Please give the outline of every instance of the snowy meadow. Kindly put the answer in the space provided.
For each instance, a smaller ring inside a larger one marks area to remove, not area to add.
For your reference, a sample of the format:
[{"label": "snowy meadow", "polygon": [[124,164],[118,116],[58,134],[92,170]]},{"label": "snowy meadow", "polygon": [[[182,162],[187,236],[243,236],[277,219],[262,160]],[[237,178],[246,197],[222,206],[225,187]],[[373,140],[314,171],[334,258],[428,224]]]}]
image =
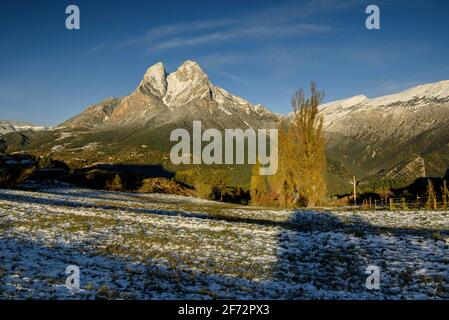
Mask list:
[{"label": "snowy meadow", "polygon": [[[286,211],[226,204],[186,197],[156,194],[140,194],[87,190],[68,187],[39,188],[34,191],[0,190],[0,299],[449,299],[449,211],[337,211],[331,210],[309,211]],[[66,288],[66,268],[70,265],[78,266],[80,271],[80,291]],[[373,265],[380,268],[380,290],[366,288],[366,268]]]}]

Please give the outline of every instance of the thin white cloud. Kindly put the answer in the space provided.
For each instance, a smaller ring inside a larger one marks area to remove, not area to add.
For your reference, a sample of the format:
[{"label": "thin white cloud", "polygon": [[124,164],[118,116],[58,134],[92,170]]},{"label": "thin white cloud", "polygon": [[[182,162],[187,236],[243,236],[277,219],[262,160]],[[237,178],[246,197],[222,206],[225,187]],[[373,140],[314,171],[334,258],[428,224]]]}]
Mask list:
[{"label": "thin white cloud", "polygon": [[174,38],[164,42],[160,43],[155,46],[156,49],[169,49],[186,46],[190,46],[220,41],[224,41],[232,39],[236,37],[236,33],[217,32],[213,33],[199,36],[187,37],[182,37]]},{"label": "thin white cloud", "polygon": [[203,45],[228,41],[238,39],[270,39],[311,34],[332,30],[329,26],[318,23],[307,23],[309,19],[328,13],[346,10],[360,4],[360,0],[350,0],[346,1],[334,0],[309,0],[307,1],[286,3],[280,5],[276,5],[249,13],[244,16],[237,16],[227,19],[208,20],[177,23],[158,26],[149,30],[143,35],[130,37],[116,46],[120,48],[138,45],[145,46],[150,50],[166,50],[190,46]]},{"label": "thin white cloud", "polygon": [[305,19],[313,17],[320,16],[330,13],[332,14],[353,8],[362,3],[362,0],[310,0],[306,1],[295,1],[273,6],[254,13],[250,19],[256,21],[270,21],[273,23],[281,23],[287,21],[292,21],[300,19]]},{"label": "thin white cloud", "polygon": [[215,43],[239,39],[245,39],[249,40],[254,39],[266,39],[281,38],[304,35],[312,33],[323,32],[330,30],[328,26],[323,25],[301,24],[297,24],[293,25],[276,26],[268,25],[263,25],[251,27],[243,27],[234,29],[195,36],[187,37],[179,37],[168,40],[158,44],[154,47],[157,49],[169,49],[181,47]]},{"label": "thin white cloud", "polygon": [[196,21],[166,25],[164,25],[148,30],[144,35],[135,37],[131,37],[124,41],[118,44],[118,47],[126,47],[136,45],[147,44],[152,43],[157,40],[162,38],[169,37],[177,36],[178,35],[207,30],[211,30],[232,25],[236,22],[231,19],[223,19],[221,20],[212,20]]}]

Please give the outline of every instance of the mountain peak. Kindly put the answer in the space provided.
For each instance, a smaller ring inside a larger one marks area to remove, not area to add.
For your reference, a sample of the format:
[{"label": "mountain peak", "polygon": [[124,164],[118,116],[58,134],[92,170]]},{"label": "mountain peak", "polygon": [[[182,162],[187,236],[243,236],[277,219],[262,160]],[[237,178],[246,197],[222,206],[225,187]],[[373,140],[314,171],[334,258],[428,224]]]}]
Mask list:
[{"label": "mountain peak", "polygon": [[186,61],[182,63],[178,69],[195,69],[200,71],[204,73],[203,71],[197,62],[190,60],[186,60]]},{"label": "mountain peak", "polygon": [[187,60],[183,62],[181,66],[181,67],[184,66],[199,66],[197,62],[192,60]]},{"label": "mountain peak", "polygon": [[154,77],[158,77],[165,76],[165,67],[163,63],[161,62],[159,62],[155,64],[148,68],[144,76],[144,80],[146,80],[150,79]]},{"label": "mountain peak", "polygon": [[366,96],[361,94],[362,95],[357,95],[352,97],[336,101],[330,102],[322,105],[321,104],[319,108],[322,110],[327,108],[328,110],[329,108],[336,109],[343,109],[351,107],[367,101],[368,99]]},{"label": "mountain peak", "polygon": [[152,66],[147,70],[141,83],[139,86],[140,91],[146,94],[151,94],[161,98],[165,96],[167,89],[167,85],[165,68],[163,62],[158,62]]},{"label": "mountain peak", "polygon": [[370,104],[373,106],[387,106],[397,102],[406,103],[411,102],[408,104],[417,107],[427,105],[425,101],[427,99],[438,99],[449,100],[449,80],[445,80],[440,82],[423,84],[405,90],[400,92],[372,99],[371,98]]},{"label": "mountain peak", "polygon": [[201,68],[198,63],[190,60],[186,60],[176,71],[175,74],[177,74],[179,78],[187,79],[188,77],[194,80],[201,78],[206,78],[207,80],[207,76],[205,73]]},{"label": "mountain peak", "polygon": [[170,106],[179,105],[184,105],[194,100],[207,98],[211,98],[211,86],[208,77],[197,63],[188,59],[174,72],[168,75],[167,80],[167,93],[164,99],[164,103]]},{"label": "mountain peak", "polygon": [[401,93],[410,95],[414,93],[416,97],[432,97],[443,98],[449,96],[449,80],[443,80],[445,81],[441,81],[434,83],[430,83],[417,86],[404,91]]},{"label": "mountain peak", "polygon": [[253,105],[244,99],[233,95],[211,83],[208,77],[197,63],[191,60],[187,60],[179,66],[177,70],[168,74],[162,62],[157,63],[148,68],[138,87],[129,95],[122,98],[104,102],[87,109],[79,115],[70,119],[64,123],[64,127],[79,127],[83,126],[95,128],[100,127],[106,128],[116,124],[146,124],[151,122],[153,126],[176,122],[185,119],[211,118],[211,123],[220,118],[219,123],[228,123],[228,128],[250,125],[254,127],[265,121],[275,122],[278,118],[264,107]]}]

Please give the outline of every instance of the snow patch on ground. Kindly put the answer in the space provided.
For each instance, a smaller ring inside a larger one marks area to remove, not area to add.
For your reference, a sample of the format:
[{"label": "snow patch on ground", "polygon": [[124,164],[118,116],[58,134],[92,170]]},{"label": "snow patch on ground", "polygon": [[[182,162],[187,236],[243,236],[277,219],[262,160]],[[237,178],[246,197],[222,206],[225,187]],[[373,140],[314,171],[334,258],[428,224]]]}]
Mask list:
[{"label": "snow patch on ground", "polygon": [[[402,212],[288,211],[230,205],[199,199],[170,195],[125,193],[88,190],[63,186],[56,188],[39,188],[35,191],[0,190],[0,299],[94,299],[98,298],[121,299],[384,299],[422,299],[449,298],[449,212],[406,211]],[[78,265],[81,272],[81,292],[72,292],[65,287],[65,270],[68,265]],[[378,265],[381,270],[381,289],[372,291],[365,287],[367,265]]]}]

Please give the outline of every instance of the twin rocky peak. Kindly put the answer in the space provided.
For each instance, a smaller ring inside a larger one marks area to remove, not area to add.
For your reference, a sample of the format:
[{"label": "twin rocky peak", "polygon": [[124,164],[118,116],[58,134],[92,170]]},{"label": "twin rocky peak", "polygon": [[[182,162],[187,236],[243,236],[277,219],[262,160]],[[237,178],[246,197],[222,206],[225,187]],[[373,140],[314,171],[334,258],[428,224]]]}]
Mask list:
[{"label": "twin rocky peak", "polygon": [[219,128],[227,125],[230,128],[238,127],[243,128],[263,126],[267,122],[276,121],[277,116],[267,109],[260,105],[253,105],[244,99],[234,95],[211,83],[208,77],[196,62],[187,60],[174,72],[167,74],[164,65],[160,62],[150,67],[146,72],[138,87],[128,96],[121,98],[111,98],[90,107],[80,114],[63,123],[60,127],[87,127],[98,128],[102,126],[119,125],[130,125],[141,124],[153,127],[180,121],[199,120]]},{"label": "twin rocky peak", "polygon": [[194,100],[209,99],[213,99],[216,89],[210,82],[207,76],[196,62],[188,60],[181,65],[175,72],[167,75],[165,69],[164,65],[160,62],[149,68],[145,74],[144,78],[139,86],[139,90],[143,93],[153,95],[161,99],[168,106],[179,106],[184,105]]}]

